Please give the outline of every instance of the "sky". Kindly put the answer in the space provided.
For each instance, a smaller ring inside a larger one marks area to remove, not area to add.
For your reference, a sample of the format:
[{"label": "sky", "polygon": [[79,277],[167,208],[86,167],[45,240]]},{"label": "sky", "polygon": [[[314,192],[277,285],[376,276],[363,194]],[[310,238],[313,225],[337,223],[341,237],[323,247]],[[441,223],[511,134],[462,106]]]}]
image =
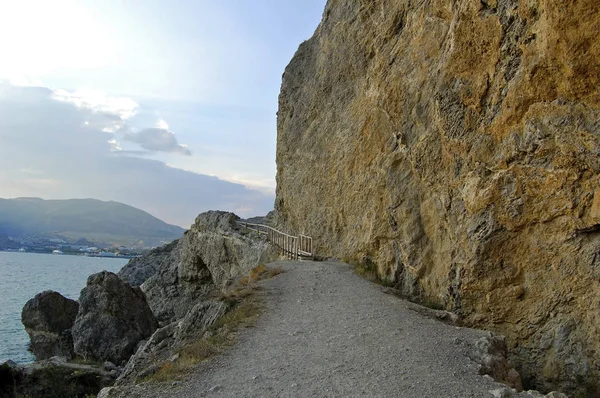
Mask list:
[{"label": "sky", "polygon": [[264,215],[273,208],[275,188],[276,111],[282,73],[301,42],[311,37],[320,20],[326,0],[52,0],[0,0],[0,198],[39,197],[47,199],[90,198],[119,201],[142,209],[170,223],[188,227],[200,212],[212,209],[233,211],[242,217]]}]

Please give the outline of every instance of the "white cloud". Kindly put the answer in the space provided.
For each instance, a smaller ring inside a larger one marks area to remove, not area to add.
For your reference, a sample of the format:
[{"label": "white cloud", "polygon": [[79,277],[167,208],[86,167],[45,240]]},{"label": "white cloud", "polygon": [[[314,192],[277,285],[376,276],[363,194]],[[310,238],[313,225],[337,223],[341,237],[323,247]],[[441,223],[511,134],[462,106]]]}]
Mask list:
[{"label": "white cloud", "polygon": [[191,152],[186,145],[179,144],[173,132],[159,128],[149,128],[136,133],[129,132],[125,132],[123,138],[127,141],[139,144],[143,148],[149,151],[175,153],[183,155],[190,156]]},{"label": "white cloud", "polygon": [[[160,161],[139,157],[144,153],[121,149],[120,138],[129,132],[107,133],[105,128],[122,119],[132,107],[126,102],[82,100],[83,96],[64,95],[57,99],[56,91],[38,87],[16,87],[0,83],[0,197],[19,196],[33,196],[47,198],[74,198],[91,197],[103,200],[115,200],[141,208],[169,222],[188,227],[198,213],[212,209],[231,210],[242,209],[240,216],[265,214],[272,209],[274,197],[216,178],[171,167]],[[152,127],[134,135],[142,147],[185,152],[190,150],[178,143],[171,132]]]},{"label": "white cloud", "polygon": [[95,90],[82,90],[71,92],[60,89],[54,90],[53,98],[56,100],[73,104],[78,108],[87,109],[95,113],[100,113],[118,116],[122,120],[126,120],[135,115],[139,108],[137,102],[128,97],[120,97],[110,96],[103,92]]},{"label": "white cloud", "polygon": [[158,129],[169,130],[169,126],[165,120],[163,119],[159,119],[157,123],[156,122],[156,126]]},{"label": "white cloud", "polygon": [[111,150],[117,152],[122,151],[122,149],[116,140],[116,139],[112,138],[114,139],[109,140],[108,142],[111,147]]}]

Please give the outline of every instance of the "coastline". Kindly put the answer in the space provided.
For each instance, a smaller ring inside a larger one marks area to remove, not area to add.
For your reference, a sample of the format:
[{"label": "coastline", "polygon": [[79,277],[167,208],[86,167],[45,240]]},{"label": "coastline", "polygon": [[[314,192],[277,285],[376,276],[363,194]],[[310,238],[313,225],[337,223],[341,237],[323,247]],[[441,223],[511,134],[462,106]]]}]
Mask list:
[{"label": "coastline", "polygon": [[3,293],[0,299],[0,338],[3,342],[0,351],[0,363],[10,359],[19,364],[25,364],[32,363],[35,359],[27,350],[29,339],[21,322],[21,311],[27,301],[41,291],[51,289],[59,291],[63,295],[72,299],[77,299],[89,276],[104,269],[117,272],[124,266],[127,260],[123,258],[113,258],[118,261],[109,261],[109,257],[90,259],[84,256],[61,256],[44,253],[19,253],[0,251],[0,285]]},{"label": "coastline", "polygon": [[0,252],[13,253],[43,254],[57,255],[66,256],[89,257],[105,258],[122,259],[129,259],[138,258],[143,256],[143,254],[131,255],[120,255],[122,254],[115,255],[101,254],[77,253],[65,252],[56,254],[51,251],[23,251],[12,249],[0,249]]}]

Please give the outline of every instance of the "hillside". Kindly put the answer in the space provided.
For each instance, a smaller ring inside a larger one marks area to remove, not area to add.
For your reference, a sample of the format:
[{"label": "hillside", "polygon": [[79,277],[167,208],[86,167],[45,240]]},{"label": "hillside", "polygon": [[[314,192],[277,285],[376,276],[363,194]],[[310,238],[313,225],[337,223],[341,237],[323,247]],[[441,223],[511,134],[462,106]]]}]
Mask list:
[{"label": "hillside", "polygon": [[29,236],[60,237],[72,241],[76,241],[84,238],[93,242],[101,242],[119,245],[129,245],[142,241],[144,245],[150,246],[159,244],[164,241],[169,241],[179,238],[185,231],[180,227],[168,224],[141,210],[118,202],[107,202],[91,199],[53,200],[44,200],[37,198],[18,198],[16,199],[0,199],[0,235],[6,235],[18,238]]},{"label": "hillside", "polygon": [[600,390],[600,194],[600,92],[598,88],[600,72],[600,3],[596,0],[562,1],[550,0],[415,1],[404,0],[329,0],[321,23],[312,38],[302,44],[284,74],[279,102],[277,149],[277,221],[282,228],[313,236],[318,256],[343,258],[378,274],[381,279],[410,298],[444,308],[461,315],[467,325],[497,331],[507,336],[513,358],[527,386],[542,390],[559,389],[584,396]]}]

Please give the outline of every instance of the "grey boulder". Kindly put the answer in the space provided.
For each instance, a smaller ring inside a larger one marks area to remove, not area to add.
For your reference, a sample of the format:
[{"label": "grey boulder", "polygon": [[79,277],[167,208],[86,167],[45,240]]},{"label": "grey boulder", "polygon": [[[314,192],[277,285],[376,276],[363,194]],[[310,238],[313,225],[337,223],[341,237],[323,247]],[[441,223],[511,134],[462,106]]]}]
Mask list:
[{"label": "grey boulder", "polygon": [[158,324],[146,300],[144,293],[138,288],[133,288],[121,280],[116,274],[104,271],[93,275],[88,278],[86,287],[81,291],[80,300],[80,308],[72,332],[75,352],[83,358],[120,364],[127,360],[134,352],[139,342],[150,336],[157,328]]},{"label": "grey boulder", "polygon": [[27,302],[23,308],[21,316],[21,320],[26,330],[30,337],[31,342],[29,349],[35,356],[37,360],[42,360],[50,358],[54,356],[61,356],[69,358],[73,357],[73,340],[71,334],[71,329],[73,326],[78,312],[79,306],[77,302],[64,297],[60,293],[53,291],[46,291],[38,294]]}]

